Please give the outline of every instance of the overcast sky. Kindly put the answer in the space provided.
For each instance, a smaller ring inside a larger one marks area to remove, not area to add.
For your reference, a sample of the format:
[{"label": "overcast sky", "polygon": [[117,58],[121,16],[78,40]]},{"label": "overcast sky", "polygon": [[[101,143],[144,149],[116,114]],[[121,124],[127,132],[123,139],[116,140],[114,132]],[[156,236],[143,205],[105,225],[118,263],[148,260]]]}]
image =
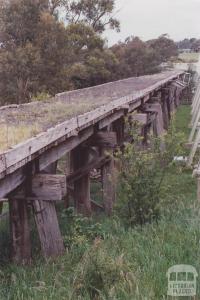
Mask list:
[{"label": "overcast sky", "polygon": [[138,36],[144,40],[145,40],[157,37],[162,34],[167,33],[175,40],[180,40],[186,37],[195,37],[200,38],[200,0],[116,0],[116,9],[120,10],[117,16],[121,23],[121,33],[116,33],[113,31],[106,31],[106,36],[108,39],[110,45],[111,45],[119,40],[123,40],[130,35]]}]

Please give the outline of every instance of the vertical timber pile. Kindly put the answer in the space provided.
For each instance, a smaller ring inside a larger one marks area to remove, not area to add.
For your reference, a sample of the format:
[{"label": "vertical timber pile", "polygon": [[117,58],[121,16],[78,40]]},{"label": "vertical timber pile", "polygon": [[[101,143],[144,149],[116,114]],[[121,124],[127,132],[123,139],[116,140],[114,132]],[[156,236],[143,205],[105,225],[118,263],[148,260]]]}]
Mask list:
[{"label": "vertical timber pile", "polygon": [[170,122],[170,112],[168,102],[169,93],[169,89],[167,88],[162,88],[161,93],[161,99],[163,115],[164,129],[167,130],[168,130],[168,129]]},{"label": "vertical timber pile", "polygon": [[60,256],[64,251],[64,246],[59,227],[55,205],[55,201],[61,201],[66,194],[66,176],[62,175],[48,174],[48,172],[55,172],[56,168],[56,164],[54,163],[42,172],[33,176],[31,171],[27,170],[27,179],[22,187],[16,192],[11,194],[9,198],[10,223],[12,246],[12,260],[16,263],[28,263],[31,259],[31,248],[29,222],[29,215],[28,204],[33,207],[33,212],[41,245],[42,252],[45,258]]},{"label": "vertical timber pile", "polygon": [[[68,176],[73,172],[73,168],[71,156],[71,151],[67,153],[65,159],[66,157],[65,168],[65,175]],[[73,195],[73,185],[71,182],[70,186],[68,182],[67,183],[67,193],[64,199],[64,202],[65,208],[68,208],[70,204],[70,195],[74,196]]]},{"label": "vertical timber pile", "polygon": [[170,117],[172,117],[172,116],[175,111],[175,103],[174,99],[175,95],[175,87],[171,84],[169,87],[169,101],[170,113]]},{"label": "vertical timber pile", "polygon": [[59,227],[55,205],[55,201],[58,201],[62,199],[66,191],[66,181],[64,176],[55,175],[57,167],[57,161],[51,164],[41,172],[37,170],[39,173],[34,176],[31,181],[31,189],[28,195],[32,204],[35,221],[37,228],[40,241],[41,245],[41,249],[43,254],[46,259],[50,257],[55,257],[61,255],[64,251],[64,246],[62,238]]},{"label": "vertical timber pile", "polygon": [[125,126],[125,121],[124,117],[121,117],[121,118],[113,122],[112,127],[113,131],[116,132],[117,144],[117,146],[121,147],[122,146],[124,142]]},{"label": "vertical timber pile", "polygon": [[[143,149],[146,147],[148,134],[148,113],[141,113],[141,112],[139,113],[131,114],[129,118],[129,124],[130,128],[133,128],[133,125],[136,124],[138,125],[137,132],[138,135],[142,137],[141,141],[139,141],[137,142],[139,147],[139,149]],[[133,139],[131,136],[131,140],[129,139],[130,142],[132,142],[132,138]]]},{"label": "vertical timber pile", "polygon": [[30,162],[26,167],[27,178],[25,182],[23,192],[18,195],[17,192],[14,192],[9,195],[9,213],[11,241],[12,245],[11,252],[11,258],[14,263],[21,264],[25,264],[30,263],[31,259],[31,242],[30,235],[29,218],[28,203],[27,196],[30,190],[32,174],[32,165]]},{"label": "vertical timber pile", "polygon": [[11,257],[13,262],[19,264],[26,264],[30,262],[31,258],[31,247],[30,234],[28,212],[28,206],[27,199],[25,198],[15,198],[14,196],[9,199],[10,224],[10,229],[12,244]]},{"label": "vertical timber pile", "polygon": [[1,202],[0,200],[0,216],[2,214],[3,208],[3,201]]},{"label": "vertical timber pile", "polygon": [[[125,131],[126,131],[126,125],[127,125],[125,121],[125,117],[121,117],[121,118],[113,122],[112,127],[113,132],[117,133],[116,134],[116,144],[119,150],[124,151],[124,145],[125,141],[127,138]],[[114,166],[115,168],[114,173],[115,171],[114,178],[116,182],[117,176],[118,174],[116,173],[120,172],[121,168],[121,166],[120,162],[116,160],[115,162],[114,160]],[[126,111],[125,112],[126,114]],[[129,121],[130,123],[130,120]],[[114,148],[114,145],[113,146]]]},{"label": "vertical timber pile", "polygon": [[32,200],[34,211],[34,215],[41,244],[42,251],[45,258],[51,257],[55,257],[61,255],[64,251],[64,246],[58,222],[56,210],[55,205],[55,201],[61,201],[66,193],[66,176],[59,175],[55,175],[57,166],[57,161],[49,166],[41,173],[35,176],[32,181],[32,193],[34,197]]},{"label": "vertical timber pile", "polygon": [[197,179],[197,200],[199,204],[200,202],[200,177],[198,174]]},{"label": "vertical timber pile", "polygon": [[44,256],[45,258],[54,257],[61,255],[64,251],[64,246],[62,238],[59,227],[56,211],[55,204],[51,201],[47,201],[35,200],[33,201],[35,221],[37,226],[39,236],[41,244],[41,248]]},{"label": "vertical timber pile", "polygon": [[[74,196],[75,206],[78,212],[83,214],[87,216],[90,216],[92,212],[91,206],[90,195],[90,172],[87,172],[89,173],[83,175],[79,180],[74,181]],[[73,171],[76,171],[88,165],[89,159],[89,154],[88,147],[87,147],[83,145],[79,145],[79,146],[72,150],[71,156],[73,168]]]},{"label": "vertical timber pile", "polygon": [[176,108],[179,107],[180,103],[181,90],[180,86],[179,88],[176,88],[175,93],[175,106]]},{"label": "vertical timber pile", "polygon": [[[105,131],[106,132],[102,132],[101,141],[100,154],[103,156],[110,156],[110,160],[105,164],[101,167],[101,178],[102,186],[103,200],[105,213],[109,216],[112,214],[114,204],[116,200],[116,194],[115,171],[115,167],[113,154],[113,147],[114,149],[113,141],[109,144],[108,142],[109,136],[111,136],[111,140],[113,140],[113,133],[114,133],[114,141],[116,138],[116,133],[113,132]],[[121,137],[121,130],[122,130],[120,126],[119,127],[117,126],[119,130],[118,136]],[[122,124],[120,120],[120,124]],[[105,137],[105,141],[104,143],[104,139]]]},{"label": "vertical timber pile", "polygon": [[163,116],[162,108],[160,103],[158,102],[156,103],[150,103],[145,105],[145,112],[147,112],[151,114],[152,116],[152,124],[153,134],[157,137],[158,137],[162,136],[164,131]]}]

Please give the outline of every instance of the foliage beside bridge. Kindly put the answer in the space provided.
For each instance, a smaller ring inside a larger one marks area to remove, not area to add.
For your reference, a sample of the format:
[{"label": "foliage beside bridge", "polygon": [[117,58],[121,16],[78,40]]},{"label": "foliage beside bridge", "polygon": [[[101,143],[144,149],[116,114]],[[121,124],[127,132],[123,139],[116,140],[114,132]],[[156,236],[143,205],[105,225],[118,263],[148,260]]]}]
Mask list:
[{"label": "foliage beside bridge", "polygon": [[176,164],[173,160],[175,156],[179,156],[184,155],[184,135],[180,133],[177,133],[173,121],[166,135],[160,138],[151,137],[151,144],[147,149],[146,147],[142,150],[137,146],[142,144],[142,138],[133,133],[133,138],[135,143],[126,145],[125,149],[118,155],[121,162],[122,170],[119,177],[118,190],[117,214],[123,221],[126,226],[142,225],[159,220],[162,203],[162,199],[166,198],[165,177],[172,166]]}]

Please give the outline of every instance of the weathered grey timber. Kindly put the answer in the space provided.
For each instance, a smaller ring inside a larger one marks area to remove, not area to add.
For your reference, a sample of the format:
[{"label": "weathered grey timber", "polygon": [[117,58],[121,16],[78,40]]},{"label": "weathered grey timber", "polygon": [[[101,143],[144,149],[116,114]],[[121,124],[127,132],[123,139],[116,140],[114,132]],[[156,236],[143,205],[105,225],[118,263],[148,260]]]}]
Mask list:
[{"label": "weathered grey timber", "polygon": [[[115,180],[117,169],[113,157],[116,147],[122,147],[127,138],[125,117],[131,122],[138,121],[141,127],[141,133],[146,143],[150,129],[155,136],[162,136],[168,128],[170,120],[180,101],[181,92],[186,86],[183,82],[184,72],[170,71],[165,73],[135,78],[131,78],[86,89],[68,92],[56,95],[55,100],[67,107],[73,108],[79,104],[87,104],[88,111],[81,115],[77,110],[70,120],[68,113],[62,122],[46,130],[0,154],[0,199],[8,198],[10,207],[10,222],[12,237],[12,260],[18,263],[27,262],[31,259],[30,243],[29,212],[28,207],[32,206],[34,216],[41,244],[42,251],[45,258],[63,254],[64,248],[56,212],[56,202],[64,200],[67,207],[69,196],[73,198],[73,204],[78,212],[90,217],[94,210],[100,212],[104,210],[107,215],[111,214],[116,199],[115,194]],[[103,205],[96,204],[90,196],[90,173],[95,170],[101,173],[102,193]],[[36,105],[44,111],[52,102],[46,101],[43,108],[41,103],[5,107],[0,109],[3,116],[8,117],[11,111],[17,118],[19,109],[29,113]],[[57,161],[62,158],[66,159],[66,172],[64,176],[56,174]],[[41,122],[41,115],[38,120],[36,116],[35,122]]]},{"label": "weathered grey timber", "polygon": [[[146,102],[154,91],[158,90],[172,80],[178,78],[181,74],[181,72],[177,72],[173,71],[173,72],[162,73],[156,76],[154,74],[152,81],[149,76],[143,78],[142,85],[138,78],[139,83],[138,85],[143,87],[139,92],[133,84],[133,92],[123,97],[107,103],[94,110],[66,121],[24,142],[1,154],[0,155],[0,178],[4,178],[4,177],[25,165],[29,161],[33,160],[47,150],[55,146],[55,144],[60,144],[70,138],[78,135],[82,130],[95,124],[99,124],[100,129],[108,125],[116,120],[124,114],[124,110],[132,111],[141,105],[141,101]],[[86,93],[85,97],[86,97],[89,89],[91,94],[94,88],[94,92],[100,88],[99,87],[86,89]],[[103,92],[105,87],[107,91],[111,84],[101,86]],[[61,97],[67,96],[73,92],[63,93]],[[125,83],[131,81],[131,79],[126,79]],[[147,88],[143,88],[145,85],[145,79]],[[121,86],[124,81],[120,81]],[[82,90],[82,94],[84,94],[84,90]],[[121,93],[124,91],[121,88]]]}]

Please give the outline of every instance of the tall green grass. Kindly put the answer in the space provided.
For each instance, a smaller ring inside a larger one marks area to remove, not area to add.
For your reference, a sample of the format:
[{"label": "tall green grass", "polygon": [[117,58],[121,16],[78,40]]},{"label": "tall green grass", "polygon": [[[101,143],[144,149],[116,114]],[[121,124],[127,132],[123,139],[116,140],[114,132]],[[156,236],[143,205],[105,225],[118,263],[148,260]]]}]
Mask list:
[{"label": "tall green grass", "polygon": [[[157,223],[148,224],[142,227],[126,228],[121,224],[120,220],[115,217],[109,219],[102,216],[96,217],[91,220],[80,220],[67,214],[61,215],[61,221],[62,231],[66,238],[71,238],[71,242],[66,251],[65,255],[55,261],[45,262],[35,254],[32,266],[22,267],[7,263],[2,264],[0,271],[0,299],[19,300],[45,300],[88,299],[151,300],[167,299],[167,282],[166,273],[168,268],[176,264],[192,264],[200,274],[200,215],[199,206],[196,200],[196,182],[191,175],[191,171],[181,166],[171,167],[165,179],[166,197],[162,200],[161,217]],[[187,133],[189,109],[185,106],[178,109],[176,122],[178,129]],[[4,247],[6,247],[6,233],[4,229]],[[198,294],[200,297],[200,284],[198,284]]]}]

